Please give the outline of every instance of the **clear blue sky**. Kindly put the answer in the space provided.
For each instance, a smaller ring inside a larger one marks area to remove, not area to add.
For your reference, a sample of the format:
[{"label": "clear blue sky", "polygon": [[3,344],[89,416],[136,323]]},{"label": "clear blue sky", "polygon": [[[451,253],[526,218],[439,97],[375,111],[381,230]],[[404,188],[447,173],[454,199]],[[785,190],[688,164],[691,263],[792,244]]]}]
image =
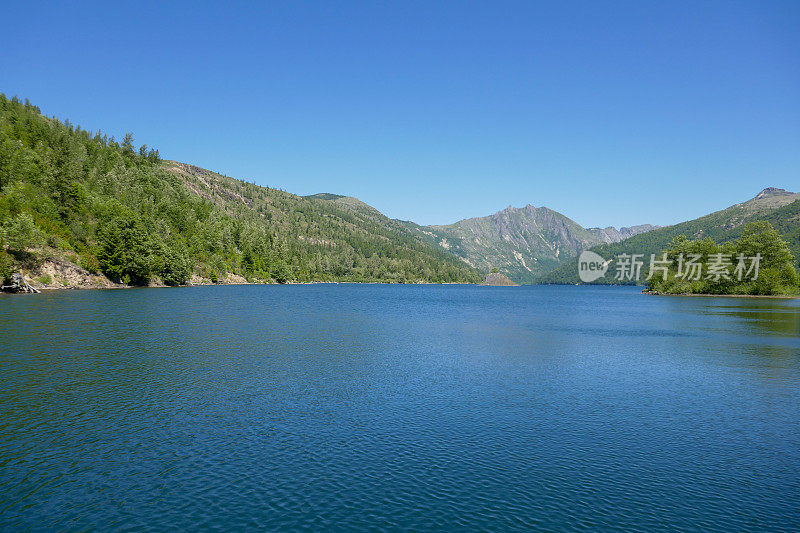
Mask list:
[{"label": "clear blue sky", "polygon": [[148,2],[5,3],[0,38],[0,91],[29,99],[48,114],[118,136],[132,130],[137,143],[159,148],[161,155],[302,195],[325,191],[357,196],[390,216],[430,224],[489,214],[510,205],[548,205],[586,226],[677,223],[749,198],[768,185],[800,190],[800,2],[510,2],[336,2],[192,3]]}]

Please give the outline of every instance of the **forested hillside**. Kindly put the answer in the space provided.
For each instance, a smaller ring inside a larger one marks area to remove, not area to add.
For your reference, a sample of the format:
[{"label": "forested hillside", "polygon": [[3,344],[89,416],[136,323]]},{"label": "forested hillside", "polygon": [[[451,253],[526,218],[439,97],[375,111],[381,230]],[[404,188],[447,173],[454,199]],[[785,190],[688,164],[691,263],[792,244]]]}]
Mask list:
[{"label": "forested hillside", "polygon": [[130,134],[120,141],[40,114],[37,106],[0,96],[0,278],[19,268],[34,271],[46,260],[69,261],[121,283],[139,285],[158,280],[171,285],[186,283],[193,275],[215,281],[232,273],[253,281],[294,281],[477,282],[481,274],[453,256],[429,244],[408,229],[355,199],[326,194],[305,198],[274,189],[261,187],[185,164],[161,160],[158,151],[142,146],[136,147]]},{"label": "forested hillside", "polygon": [[[786,242],[794,258],[796,266],[800,269],[800,194],[792,193],[779,189],[767,188],[750,200],[693,220],[658,229],[632,237],[618,243],[597,246],[590,249],[608,260],[623,254],[643,254],[645,262],[649,262],[650,254],[658,254],[669,247],[671,242],[681,234],[690,239],[709,239],[720,244],[729,243],[740,237],[746,225],[752,222],[769,221]],[[541,283],[580,283],[578,276],[577,258],[573,258],[536,280]],[[608,275],[594,283],[614,284],[619,282],[614,279],[615,263],[611,262]]]}]

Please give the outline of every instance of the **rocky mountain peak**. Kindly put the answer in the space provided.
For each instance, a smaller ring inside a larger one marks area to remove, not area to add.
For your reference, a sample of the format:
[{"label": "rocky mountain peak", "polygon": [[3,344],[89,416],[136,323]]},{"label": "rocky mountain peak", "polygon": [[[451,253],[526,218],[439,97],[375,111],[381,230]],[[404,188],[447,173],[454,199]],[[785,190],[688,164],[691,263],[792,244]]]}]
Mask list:
[{"label": "rocky mountain peak", "polygon": [[771,187],[767,187],[758,194],[754,199],[759,199],[777,196],[783,196],[791,195],[796,194],[781,188]]}]

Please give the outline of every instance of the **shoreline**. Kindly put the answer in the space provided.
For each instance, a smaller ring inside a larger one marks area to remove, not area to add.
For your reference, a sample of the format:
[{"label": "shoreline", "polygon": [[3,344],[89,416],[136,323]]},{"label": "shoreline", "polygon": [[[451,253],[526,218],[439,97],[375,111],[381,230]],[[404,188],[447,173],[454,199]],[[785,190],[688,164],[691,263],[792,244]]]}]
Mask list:
[{"label": "shoreline", "polygon": [[[450,282],[444,283],[422,282],[405,283],[372,281],[363,282],[355,281],[309,281],[307,282],[289,282],[285,283],[271,282],[238,282],[216,283],[199,283],[171,286],[163,284],[158,284],[137,286],[116,284],[102,285],[45,286],[37,283],[35,288],[41,292],[62,291],[105,290],[126,290],[149,289],[167,289],[222,286],[242,286],[251,285],[256,286],[263,285],[267,286],[318,285],[322,284],[333,285],[345,284],[366,285],[406,285],[410,286],[419,285],[472,285],[479,286],[479,284],[473,283]],[[0,294],[15,294],[11,292],[0,291]]]},{"label": "shoreline", "polygon": [[670,293],[650,292],[643,289],[642,294],[654,296],[692,297],[740,298],[761,299],[800,299],[800,295],[758,295],[736,294],[706,294],[684,293],[674,294]]},{"label": "shoreline", "polygon": [[23,268],[18,271],[29,285],[39,291],[72,290],[105,290],[212,286],[237,285],[291,285],[351,283],[360,284],[396,284],[415,285],[419,284],[470,285],[464,282],[433,283],[424,281],[415,281],[403,283],[396,281],[344,281],[326,280],[277,282],[273,279],[256,279],[249,281],[241,275],[229,272],[219,278],[216,283],[197,272],[193,273],[185,285],[167,286],[160,278],[154,278],[146,285],[129,285],[117,283],[98,272],[90,272],[68,258],[50,256],[35,267]]}]

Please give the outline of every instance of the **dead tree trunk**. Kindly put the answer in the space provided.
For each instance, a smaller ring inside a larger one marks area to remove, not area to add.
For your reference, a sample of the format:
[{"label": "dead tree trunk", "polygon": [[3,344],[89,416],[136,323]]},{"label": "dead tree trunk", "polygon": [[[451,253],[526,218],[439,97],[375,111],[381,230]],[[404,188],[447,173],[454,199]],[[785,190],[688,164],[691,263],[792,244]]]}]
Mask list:
[{"label": "dead tree trunk", "polygon": [[22,292],[25,293],[39,293],[40,291],[36,289],[26,282],[21,273],[15,273],[10,277],[8,285],[3,285],[0,289],[5,292],[18,293]]}]

